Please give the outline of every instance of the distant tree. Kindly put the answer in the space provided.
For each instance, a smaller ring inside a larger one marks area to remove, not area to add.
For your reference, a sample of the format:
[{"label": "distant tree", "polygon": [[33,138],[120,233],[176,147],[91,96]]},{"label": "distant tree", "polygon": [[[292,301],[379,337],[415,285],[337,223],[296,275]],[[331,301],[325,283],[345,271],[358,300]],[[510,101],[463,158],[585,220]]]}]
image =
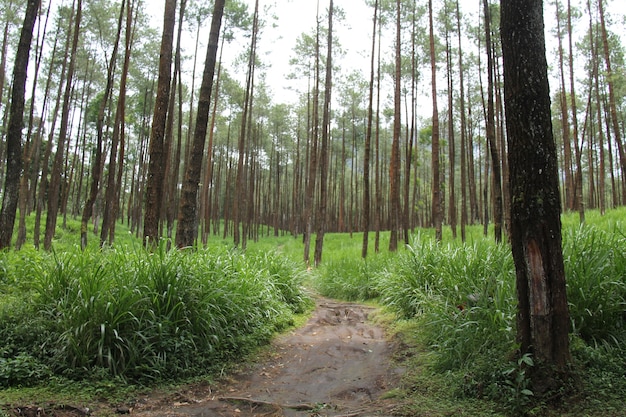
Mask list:
[{"label": "distant tree", "polygon": [[511,214],[512,225],[511,234],[512,252],[516,269],[516,282],[518,303],[517,332],[521,354],[532,354],[536,364],[532,371],[533,390],[540,394],[557,387],[559,378],[564,376],[570,358],[568,333],[570,326],[563,259],[560,216],[561,208],[556,146],[553,136],[545,44],[542,0],[503,0],[501,4],[501,30],[504,70],[505,103],[508,139],[512,201]]},{"label": "distant tree", "polygon": [[9,120],[7,132],[7,157],[6,172],[2,205],[0,212],[0,249],[10,247],[15,221],[18,202],[19,186],[23,163],[22,156],[22,130],[24,126],[25,91],[28,65],[34,26],[40,5],[40,0],[29,0],[26,8],[24,21],[16,54],[13,75],[13,84]]}]

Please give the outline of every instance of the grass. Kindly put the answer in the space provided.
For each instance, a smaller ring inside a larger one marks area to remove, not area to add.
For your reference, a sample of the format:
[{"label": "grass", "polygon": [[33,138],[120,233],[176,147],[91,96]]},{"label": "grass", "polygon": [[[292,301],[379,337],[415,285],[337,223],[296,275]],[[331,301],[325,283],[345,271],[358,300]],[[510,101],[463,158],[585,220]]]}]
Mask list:
[{"label": "grass", "polygon": [[443,242],[437,243],[428,232],[417,234],[409,247],[393,256],[377,255],[365,261],[355,257],[329,261],[320,271],[315,287],[325,295],[355,300],[373,297],[401,320],[415,326],[415,331],[401,330],[406,344],[419,360],[410,363],[406,386],[406,415],[548,415],[621,415],[626,388],[623,365],[626,361],[626,322],[626,238],[625,231],[626,209],[618,209],[601,216],[596,212],[588,212],[586,225],[580,226],[577,213],[563,215],[564,254],[572,328],[573,380],[556,397],[566,398],[567,404],[552,404],[533,398],[525,369],[532,364],[532,357],[515,358],[515,316],[516,312],[515,273],[508,245],[495,245],[490,237],[484,238],[479,227],[470,227],[468,243],[464,244],[445,233]]},{"label": "grass", "polygon": [[388,233],[381,234],[381,253],[375,253],[372,233],[368,259],[361,259],[362,234],[326,234],[322,266],[312,271],[304,271],[302,239],[284,235],[249,241],[246,253],[230,249],[230,243],[213,237],[206,249],[145,252],[131,234],[120,225],[114,247],[101,249],[92,234],[88,251],[79,251],[75,224],[55,237],[55,254],[29,248],[0,253],[0,385],[5,387],[0,396],[6,404],[17,398],[40,398],[65,395],[79,399],[123,396],[125,389],[207,376],[207,370],[240,358],[264,345],[274,333],[302,319],[311,305],[303,283],[325,296],[354,301],[372,301],[384,306],[389,327],[401,348],[399,360],[407,371],[400,388],[389,394],[399,403],[399,415],[459,416],[558,415],[618,416],[622,413],[626,391],[623,366],[626,361],[626,236],[625,232],[626,208],[600,214],[587,211],[587,223],[580,227],[577,213],[563,215],[564,253],[572,327],[573,382],[561,394],[565,405],[536,400],[529,389],[525,369],[532,364],[532,357],[515,358],[515,303],[514,270],[508,245],[495,245],[491,236],[484,238],[481,225],[467,228],[468,242],[464,245],[445,228],[443,242],[434,242],[432,230],[422,230],[414,235],[409,246],[392,254],[387,251]]}]

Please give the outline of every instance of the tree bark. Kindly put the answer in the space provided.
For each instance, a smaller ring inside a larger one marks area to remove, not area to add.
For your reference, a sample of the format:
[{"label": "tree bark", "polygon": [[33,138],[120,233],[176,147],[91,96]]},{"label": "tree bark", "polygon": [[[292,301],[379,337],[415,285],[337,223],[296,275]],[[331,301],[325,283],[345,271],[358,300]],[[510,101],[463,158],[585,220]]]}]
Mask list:
[{"label": "tree bark", "polygon": [[152,124],[149,151],[149,162],[145,206],[143,241],[146,246],[153,247],[157,245],[160,236],[159,225],[161,218],[161,203],[163,196],[164,168],[165,164],[164,155],[164,139],[171,80],[171,71],[173,43],[177,0],[166,0],[165,5],[163,30],[160,50],[159,71],[157,86],[157,91]]},{"label": "tree bark", "polygon": [[530,353],[534,356],[536,365],[532,370],[531,376],[535,393],[540,395],[557,386],[559,377],[563,376],[570,358],[568,332],[570,326],[563,261],[560,217],[561,207],[556,147],[552,130],[550,101],[545,44],[542,0],[503,0],[501,4],[501,29],[504,69],[505,104],[507,124],[512,202],[511,213],[512,225],[511,236],[512,252],[516,270],[516,282],[518,302],[517,335],[522,354]]},{"label": "tree bark", "polygon": [[[363,222],[362,226],[363,232],[363,237],[361,257],[366,259],[368,250],[370,222],[370,208],[371,204],[370,189],[370,163],[373,117],[373,95],[375,71],[376,32],[378,9],[378,0],[375,0],[373,22],[370,77],[369,86],[368,106],[367,111],[367,123],[364,152],[364,160],[363,179],[364,183],[363,200]],[[345,166],[345,160],[341,162]]]},{"label": "tree bark", "polygon": [[7,160],[2,207],[0,211],[0,250],[10,246],[14,227],[18,203],[20,179],[23,165],[22,144],[22,131],[24,124],[25,91],[28,65],[34,26],[41,0],[29,0],[27,5],[14,65],[13,76],[13,86],[11,100],[10,113],[7,132]]},{"label": "tree bark", "polygon": [[178,224],[176,234],[176,246],[181,247],[192,246],[198,234],[197,194],[201,173],[202,162],[209,117],[211,96],[212,92],[220,30],[225,2],[225,0],[216,0],[214,7],[205,63],[198,104],[198,113],[194,130],[192,149],[190,159],[185,171],[178,217]]},{"label": "tree bark", "polygon": [[440,143],[439,120],[437,100],[436,71],[436,58],[433,17],[433,9],[432,0],[429,0],[430,61],[431,69],[432,104],[433,104],[432,123],[431,166],[432,174],[432,224],[435,228],[435,236],[438,241],[442,241],[442,225],[443,219],[440,172],[440,165],[439,161],[440,155]]},{"label": "tree bark", "polygon": [[322,137],[320,155],[320,202],[317,215],[317,229],[314,259],[315,265],[319,266],[322,260],[322,256],[324,236],[326,230],[328,195],[328,172],[329,150],[330,122],[330,110],[332,86],[332,55],[333,37],[332,33],[333,27],[333,0],[330,0],[328,14],[327,56],[326,61],[325,87],[322,128]]},{"label": "tree bark", "polygon": [[[495,116],[494,95],[494,65],[493,52],[491,38],[491,18],[489,4],[487,0],[483,0],[486,40],[488,76],[487,107],[486,133],[492,165],[493,187],[493,206],[494,228],[494,238],[497,243],[501,242],[502,238],[503,205],[502,198],[502,180],[500,158],[496,142]],[[486,176],[485,181],[488,181]]]},{"label": "tree bark", "polygon": [[389,251],[393,252],[397,250],[398,244],[398,229],[400,225],[400,192],[399,187],[400,157],[399,144],[401,132],[401,49],[401,1],[396,0],[396,29],[394,95],[394,111],[393,134],[389,174],[389,202],[390,206],[389,221],[390,232]]},{"label": "tree bark", "polygon": [[65,152],[65,145],[69,122],[72,87],[75,67],[82,13],[82,0],[77,0],[76,12],[73,31],[73,37],[68,67],[67,79],[64,93],[59,134],[57,147],[51,173],[50,183],[48,191],[48,209],[46,221],[44,240],[44,250],[51,250],[52,240],[55,232],[59,205],[59,198],[61,187],[61,169]]}]

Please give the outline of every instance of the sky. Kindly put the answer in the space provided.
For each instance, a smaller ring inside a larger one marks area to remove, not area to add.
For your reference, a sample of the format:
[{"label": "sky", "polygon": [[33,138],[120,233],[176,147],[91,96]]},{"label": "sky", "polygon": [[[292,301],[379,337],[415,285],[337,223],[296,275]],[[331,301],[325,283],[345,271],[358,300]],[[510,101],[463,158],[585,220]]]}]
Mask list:
[{"label": "sky", "polygon": [[[288,87],[294,84],[285,78],[290,70],[289,61],[294,55],[293,50],[297,39],[303,32],[313,34],[318,4],[317,0],[259,0],[260,8],[270,10],[261,12],[261,16],[267,23],[259,39],[258,52],[261,60],[272,68],[265,70],[267,82],[275,96],[275,101],[280,103],[295,102],[297,95]],[[346,18],[342,21],[334,21],[334,36],[341,44],[345,51],[345,56],[339,64],[343,71],[354,68],[361,69],[365,75],[369,73],[373,9],[365,4],[365,0],[334,0],[334,7],[344,9]],[[626,44],[626,0],[604,0],[609,4],[605,5],[606,11],[612,16],[613,24],[609,27],[621,36]],[[544,0],[548,58],[555,47],[554,37],[549,30],[553,27],[554,6],[549,6],[553,0]],[[483,0],[461,0],[461,6],[465,15],[475,26],[480,18],[478,11]],[[161,25],[164,0],[150,0],[156,24]],[[225,61],[233,60],[235,55],[246,49],[248,45],[231,45],[227,50]],[[324,15],[328,6],[329,0],[320,0],[320,15]],[[202,58],[198,63],[201,68],[207,44],[202,44],[199,54]],[[389,43],[386,48],[391,48],[394,34],[388,31]],[[243,0],[248,3],[251,14],[254,9],[254,0]],[[467,41],[463,48],[475,47]],[[190,40],[187,53],[193,52]],[[205,22],[207,29],[207,39],[210,19]],[[270,19],[270,13],[276,16],[277,20]],[[572,4],[577,4],[582,0],[572,0]],[[327,21],[323,20],[320,24],[327,26]],[[418,0],[418,4],[425,3],[425,0]],[[439,2],[435,1],[436,9]]]}]

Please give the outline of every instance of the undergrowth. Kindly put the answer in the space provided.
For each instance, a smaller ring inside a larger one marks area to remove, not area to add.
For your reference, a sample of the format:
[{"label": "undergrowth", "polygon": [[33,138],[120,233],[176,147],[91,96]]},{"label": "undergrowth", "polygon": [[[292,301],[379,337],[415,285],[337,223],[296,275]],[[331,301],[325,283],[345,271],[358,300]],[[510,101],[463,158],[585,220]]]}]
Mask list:
[{"label": "undergrowth", "polygon": [[[623,365],[626,359],[626,247],[622,209],[603,218],[590,211],[586,225],[579,226],[572,215],[565,216],[563,233],[564,259],[571,319],[572,379],[554,394],[554,398],[565,398],[565,403],[555,403],[534,397],[526,371],[534,365],[532,356],[516,357],[516,312],[515,271],[509,246],[505,244],[495,244],[490,237],[480,238],[475,233],[467,244],[450,238],[438,243],[430,236],[418,234],[407,248],[392,258],[387,256],[335,261],[320,269],[316,282],[317,288],[325,295],[353,300],[376,299],[400,319],[414,323],[418,329],[414,349],[423,349],[429,359],[418,375],[414,373],[411,377],[421,381],[426,371],[434,383],[446,385],[446,395],[453,395],[458,402],[473,399],[486,402],[485,408],[509,415],[621,415],[626,388]],[[591,403],[597,408],[584,408]],[[408,396],[417,397],[415,391]]]},{"label": "undergrowth", "polygon": [[302,274],[294,263],[271,253],[249,255],[222,247],[184,251],[166,251],[164,242],[155,252],[149,252],[140,247],[121,247],[82,251],[76,248],[59,253],[32,252],[33,258],[23,257],[27,252],[1,252],[0,257],[2,268],[2,308],[0,312],[0,387],[34,385],[54,375],[76,380],[99,380],[104,375],[130,382],[148,383],[202,375],[230,360],[266,343],[274,333],[292,324],[293,315],[308,308],[310,301],[301,288]]}]

